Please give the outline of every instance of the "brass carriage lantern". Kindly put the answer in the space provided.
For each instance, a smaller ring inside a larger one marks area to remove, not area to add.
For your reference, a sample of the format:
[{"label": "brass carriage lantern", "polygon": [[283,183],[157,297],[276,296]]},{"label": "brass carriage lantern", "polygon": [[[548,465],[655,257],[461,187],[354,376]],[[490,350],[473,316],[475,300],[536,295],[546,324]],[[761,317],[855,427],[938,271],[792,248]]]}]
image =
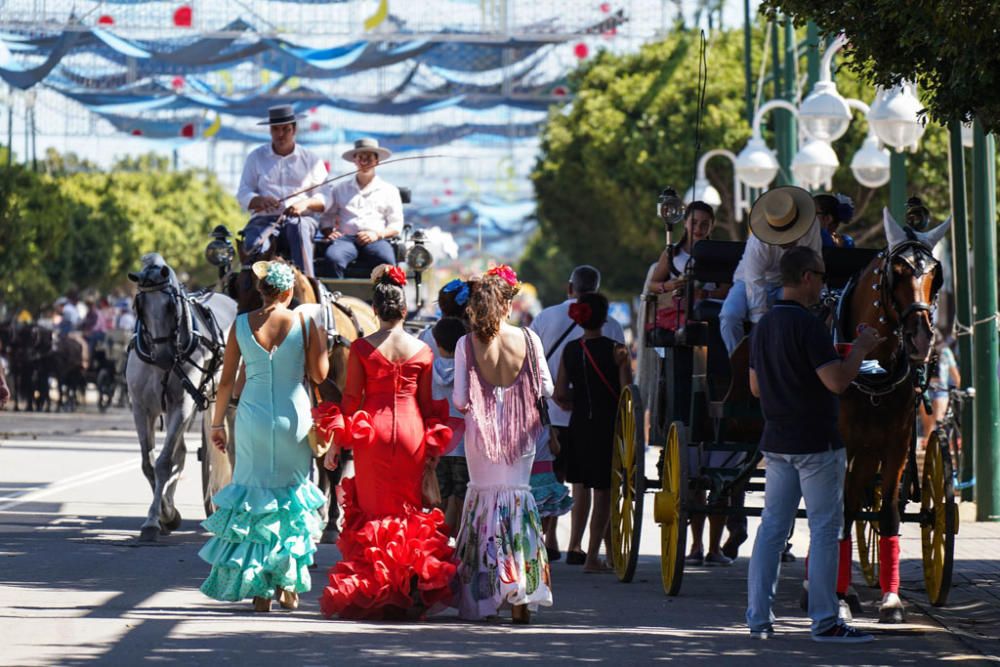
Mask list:
[{"label": "brass carriage lantern", "polygon": [[657,214],[663,221],[669,229],[682,220],[684,215],[684,203],[673,188],[667,187],[659,195],[657,201]]},{"label": "brass carriage lantern", "polygon": [[225,226],[220,224],[215,227],[211,234],[212,240],[206,247],[205,252],[205,256],[208,262],[219,269],[219,275],[220,279],[228,273],[233,259],[235,255],[235,250],[232,244],[229,240],[231,234]]},{"label": "brass carriage lantern", "polygon": [[418,309],[422,307],[421,291],[422,273],[428,269],[433,263],[434,259],[433,255],[426,246],[427,238],[426,233],[422,230],[418,230],[413,233],[412,240],[413,244],[407,251],[405,257],[406,264],[414,271],[415,299]]}]

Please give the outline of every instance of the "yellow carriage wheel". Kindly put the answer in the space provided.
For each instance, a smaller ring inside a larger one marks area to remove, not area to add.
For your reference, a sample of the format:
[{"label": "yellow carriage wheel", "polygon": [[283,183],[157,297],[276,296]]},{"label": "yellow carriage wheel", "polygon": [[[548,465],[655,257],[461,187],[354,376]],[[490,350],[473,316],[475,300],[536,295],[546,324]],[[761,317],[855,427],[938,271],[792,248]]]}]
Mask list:
[{"label": "yellow carriage wheel", "polygon": [[921,513],[921,533],[924,579],[929,600],[936,606],[942,606],[946,603],[951,584],[954,550],[954,539],[958,526],[958,518],[953,485],[951,459],[946,442],[940,431],[933,431],[927,444],[922,476]]},{"label": "yellow carriage wheel", "polygon": [[[877,519],[859,519],[855,521],[855,531],[860,567],[865,580],[869,587],[876,587],[880,586],[879,577],[879,523]],[[876,514],[880,511],[882,504],[882,491],[880,485],[874,484],[872,504],[862,507],[862,510],[872,512]]]},{"label": "yellow carriage wheel", "polygon": [[688,489],[686,428],[682,422],[673,422],[670,426],[664,448],[663,463],[661,474],[662,490],[656,493],[654,511],[656,521],[660,524],[661,534],[661,577],[664,590],[667,595],[674,596],[679,593],[683,575],[687,528],[687,499]]},{"label": "yellow carriage wheel", "polygon": [[644,412],[639,389],[635,384],[623,388],[620,396],[614,432],[611,489],[611,529],[613,566],[620,582],[631,582],[634,576],[638,557],[645,487],[644,463],[645,459],[644,422]]}]

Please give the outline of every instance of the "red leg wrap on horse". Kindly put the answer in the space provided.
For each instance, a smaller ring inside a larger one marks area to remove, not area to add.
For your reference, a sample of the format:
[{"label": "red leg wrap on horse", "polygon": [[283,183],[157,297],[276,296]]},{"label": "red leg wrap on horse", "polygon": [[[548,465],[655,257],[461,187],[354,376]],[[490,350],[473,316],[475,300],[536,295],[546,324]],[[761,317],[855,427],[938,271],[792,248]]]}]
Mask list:
[{"label": "red leg wrap on horse", "polygon": [[846,594],[847,590],[851,583],[852,549],[852,539],[849,537],[839,541],[839,565],[836,592],[839,594]]},{"label": "red leg wrap on horse", "polygon": [[899,535],[879,538],[879,567],[880,583],[883,593],[893,593],[898,594],[900,581],[899,567],[900,563],[900,554]]}]

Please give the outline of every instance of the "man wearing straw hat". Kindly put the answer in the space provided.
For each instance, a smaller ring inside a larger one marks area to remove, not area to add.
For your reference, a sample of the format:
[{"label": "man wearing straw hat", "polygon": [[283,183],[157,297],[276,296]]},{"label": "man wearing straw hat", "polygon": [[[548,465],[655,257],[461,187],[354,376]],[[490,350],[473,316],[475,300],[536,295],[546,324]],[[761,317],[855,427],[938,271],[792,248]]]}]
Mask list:
[{"label": "man wearing straw hat", "polygon": [[325,253],[334,278],[342,278],[349,264],[359,259],[367,264],[396,264],[393,247],[387,240],[402,233],[404,223],[401,197],[398,188],[376,175],[375,170],[379,162],[392,155],[373,138],[361,138],[355,142],[354,147],[342,154],[343,159],[354,164],[358,170],[355,176],[333,185],[329,192],[329,206],[322,222],[323,234],[332,240]]},{"label": "man wearing straw hat", "polygon": [[313,276],[313,236],[317,227],[317,220],[312,216],[322,213],[327,203],[320,187],[304,192],[300,191],[322,184],[327,176],[327,170],[322,160],[310,151],[296,144],[297,120],[305,116],[295,113],[291,105],[280,105],[268,108],[268,119],[257,124],[269,126],[272,142],[254,149],[248,156],[243,171],[237,195],[241,207],[251,212],[252,216],[244,231],[243,246],[250,256],[265,252],[276,242],[279,250],[285,250],[294,264],[309,276]]},{"label": "man wearing straw hat", "polygon": [[780,260],[787,249],[797,246],[806,246],[821,254],[821,235],[815,217],[815,203],[809,192],[793,185],[771,189],[759,197],[752,208],[750,218],[751,237],[747,241],[743,256],[734,273],[734,283],[725,300],[720,313],[720,331],[730,356],[744,337],[744,322],[748,319],[754,323],[758,322],[770,306],[780,294],[781,286]]}]

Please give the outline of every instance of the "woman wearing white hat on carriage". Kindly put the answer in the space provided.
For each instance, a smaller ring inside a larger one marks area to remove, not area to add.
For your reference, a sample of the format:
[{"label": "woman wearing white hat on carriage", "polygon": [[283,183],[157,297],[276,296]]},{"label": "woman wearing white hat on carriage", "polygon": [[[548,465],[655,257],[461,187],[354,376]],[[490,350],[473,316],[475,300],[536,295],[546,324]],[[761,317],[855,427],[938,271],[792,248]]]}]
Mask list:
[{"label": "woman wearing white hat on carriage", "polygon": [[362,138],[355,141],[353,148],[342,154],[343,159],[354,164],[357,169],[356,176],[333,184],[328,193],[329,204],[321,225],[324,235],[332,240],[325,253],[333,277],[341,278],[349,264],[358,259],[374,265],[385,264],[396,265],[396,259],[389,239],[401,233],[403,229],[402,202],[399,189],[375,174],[376,166],[392,154],[389,150],[380,146],[378,140],[373,138]]},{"label": "woman wearing white hat on carriage", "polygon": [[730,356],[744,337],[744,324],[747,319],[756,324],[779,295],[781,288],[780,259],[788,248],[805,245],[820,254],[822,249],[820,230],[816,218],[815,202],[808,191],[794,186],[785,186],[772,189],[760,196],[753,206],[750,217],[751,235],[747,241],[743,256],[734,273],[734,283],[725,300],[720,313],[720,331]]},{"label": "woman wearing white hat on carriage", "polygon": [[[271,142],[255,149],[247,157],[236,198],[242,207],[253,214],[244,232],[244,248],[252,255],[267,251],[276,232],[277,241],[287,245],[293,262],[307,275],[313,276],[313,237],[318,225],[313,216],[322,213],[327,206],[322,187],[291,197],[295,193],[323,183],[327,176],[326,166],[315,154],[296,143],[297,121],[305,116],[295,113],[292,105],[280,105],[268,108],[268,119],[257,124],[269,126]],[[289,217],[279,227],[278,218],[283,212]]]}]

